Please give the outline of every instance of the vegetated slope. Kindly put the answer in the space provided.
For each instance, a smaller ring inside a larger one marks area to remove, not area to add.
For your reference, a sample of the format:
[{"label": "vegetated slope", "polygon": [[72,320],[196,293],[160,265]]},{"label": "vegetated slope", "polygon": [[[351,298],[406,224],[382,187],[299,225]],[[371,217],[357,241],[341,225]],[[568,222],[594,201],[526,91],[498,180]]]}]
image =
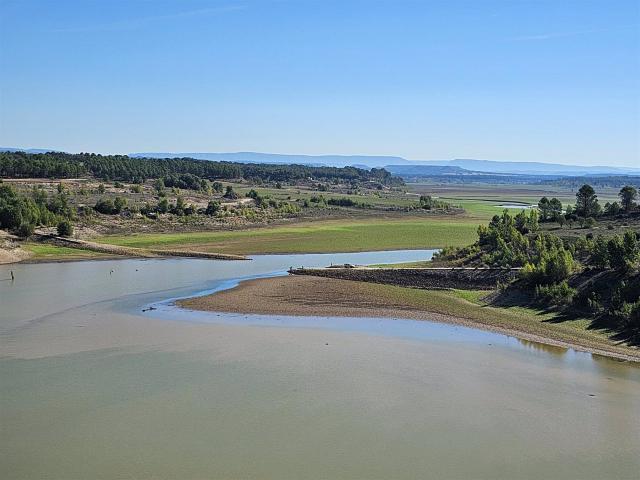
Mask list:
[{"label": "vegetated slope", "polygon": [[534,305],[540,308],[560,312],[555,321],[584,317],[591,320],[590,328],[601,328],[613,333],[615,338],[626,341],[633,345],[640,345],[640,233],[630,227],[608,238],[589,236],[562,238],[550,233],[539,233],[537,212],[533,210],[526,214],[522,212],[514,217],[505,210],[501,216],[496,215],[488,225],[479,227],[477,241],[467,247],[446,249],[434,257],[438,261],[458,265],[484,265],[500,267],[522,267],[518,280],[506,286],[494,298],[494,304],[505,306]]}]

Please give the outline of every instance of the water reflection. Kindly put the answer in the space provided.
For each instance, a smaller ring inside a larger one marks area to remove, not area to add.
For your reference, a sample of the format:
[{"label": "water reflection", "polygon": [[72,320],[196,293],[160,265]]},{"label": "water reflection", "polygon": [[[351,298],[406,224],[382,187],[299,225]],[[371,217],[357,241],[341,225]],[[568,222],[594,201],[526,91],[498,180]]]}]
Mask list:
[{"label": "water reflection", "polygon": [[548,353],[558,357],[562,357],[566,355],[569,350],[569,348],[559,346],[555,345],[551,345],[523,339],[518,338],[517,340],[519,344],[527,348],[535,351]]}]

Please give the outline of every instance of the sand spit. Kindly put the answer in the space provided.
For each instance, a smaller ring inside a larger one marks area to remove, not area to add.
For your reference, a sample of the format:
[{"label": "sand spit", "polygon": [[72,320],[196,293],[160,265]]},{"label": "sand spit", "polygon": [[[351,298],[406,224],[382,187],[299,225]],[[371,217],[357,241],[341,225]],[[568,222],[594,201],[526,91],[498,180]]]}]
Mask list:
[{"label": "sand spit", "polygon": [[394,299],[392,295],[381,294],[383,288],[395,288],[354,281],[296,275],[246,281],[235,288],[206,296],[177,301],[179,306],[194,310],[271,315],[353,317],[377,317],[398,318],[433,321],[484,329],[531,341],[578,350],[628,361],[640,362],[640,350],[589,336],[569,336],[564,332],[554,331],[554,324],[506,322],[490,314],[466,318],[435,311],[426,311],[418,305],[410,304]]}]

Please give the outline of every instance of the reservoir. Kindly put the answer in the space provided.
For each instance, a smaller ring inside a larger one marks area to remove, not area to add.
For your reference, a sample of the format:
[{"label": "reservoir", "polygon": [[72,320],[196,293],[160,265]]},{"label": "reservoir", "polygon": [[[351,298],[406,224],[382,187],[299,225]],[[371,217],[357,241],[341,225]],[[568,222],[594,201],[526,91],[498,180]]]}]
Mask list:
[{"label": "reservoir", "polygon": [[[399,319],[253,316],[185,311],[172,305],[173,299],[229,288],[243,279],[285,274],[289,267],[403,262],[429,259],[433,250],[366,253],[255,256],[251,261],[218,261],[191,259],[113,260],[0,266],[0,478],[245,478],[292,479],[541,478],[592,479],[635,478],[640,470],[640,368],[636,365],[460,326]],[[12,269],[16,281],[7,280]]]}]

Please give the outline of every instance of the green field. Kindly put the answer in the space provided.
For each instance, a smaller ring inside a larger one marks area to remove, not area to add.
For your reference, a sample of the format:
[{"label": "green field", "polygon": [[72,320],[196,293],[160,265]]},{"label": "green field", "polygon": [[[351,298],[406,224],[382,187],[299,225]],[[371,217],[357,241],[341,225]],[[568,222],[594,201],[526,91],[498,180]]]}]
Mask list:
[{"label": "green field", "polygon": [[101,253],[73,248],[64,247],[48,244],[27,243],[23,245],[23,249],[33,253],[33,259],[37,259],[56,258],[60,257],[61,259],[74,257],[75,258],[95,257],[104,256]]},{"label": "green field", "polygon": [[475,241],[478,222],[469,218],[441,219],[377,219],[320,221],[268,228],[259,228],[237,231],[158,234],[134,234],[126,236],[105,236],[97,239],[99,242],[123,246],[145,248],[188,248],[194,250],[241,254],[278,253],[303,253],[373,251],[377,250],[438,248],[446,246],[463,246]]}]

